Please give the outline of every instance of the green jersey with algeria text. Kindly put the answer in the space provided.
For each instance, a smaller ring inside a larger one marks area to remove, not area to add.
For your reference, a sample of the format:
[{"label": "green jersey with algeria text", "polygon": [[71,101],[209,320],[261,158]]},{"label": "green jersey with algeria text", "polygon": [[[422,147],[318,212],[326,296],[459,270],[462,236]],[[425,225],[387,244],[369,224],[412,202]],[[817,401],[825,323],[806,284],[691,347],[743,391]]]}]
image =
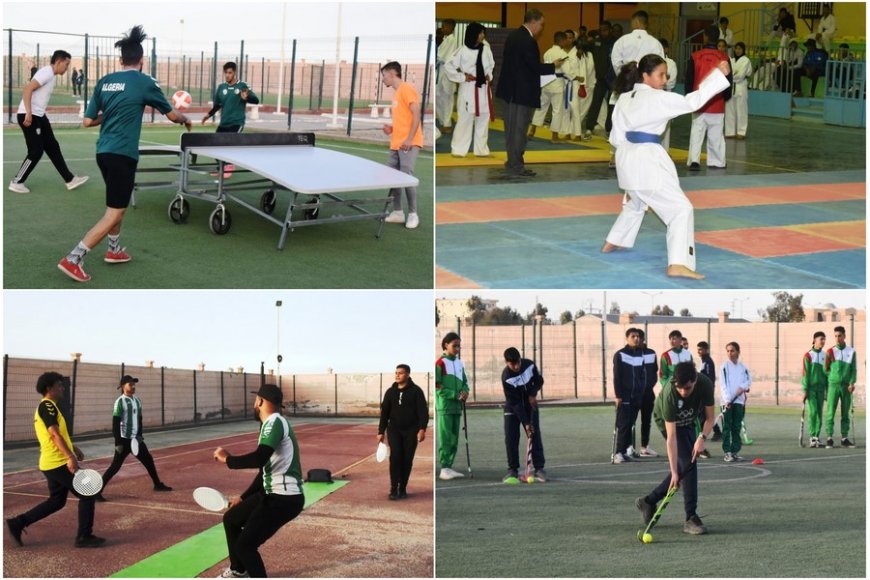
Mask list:
[{"label": "green jersey with algeria text", "polygon": [[299,455],[299,447],[294,433],[287,419],[278,413],[273,413],[262,423],[258,444],[270,446],[274,451],[262,469],[264,490],[266,494],[289,495],[297,495],[302,493],[303,484],[301,463]]},{"label": "green jersey with algeria text", "polygon": [[131,69],[108,74],[98,81],[84,116],[95,120],[102,111],[102,121],[96,147],[96,153],[113,153],[139,160],[139,143],[144,110],[146,106],[152,106],[164,115],[172,111],[172,107],[163,93],[158,83],[153,77]]},{"label": "green jersey with algeria text", "polygon": [[[220,106],[221,116],[219,126],[223,127],[232,126],[244,126],[246,119],[246,104],[258,104],[259,100],[257,96],[244,81],[236,81],[234,84],[230,85],[225,82],[220,84],[215,91],[214,100],[214,106]],[[248,89],[248,99],[246,101],[241,98],[241,93],[243,89]]]},{"label": "green jersey with algeria text", "polygon": [[123,394],[115,401],[113,413],[113,417],[121,417],[120,428],[121,437],[129,439],[137,437],[140,433],[142,407],[140,400],[134,396],[131,397]]}]

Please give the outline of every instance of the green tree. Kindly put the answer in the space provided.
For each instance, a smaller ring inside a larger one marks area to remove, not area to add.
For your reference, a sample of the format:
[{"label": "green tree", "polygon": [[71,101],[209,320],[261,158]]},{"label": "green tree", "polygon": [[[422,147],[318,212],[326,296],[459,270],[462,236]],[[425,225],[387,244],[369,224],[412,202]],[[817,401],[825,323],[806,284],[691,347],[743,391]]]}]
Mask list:
[{"label": "green tree", "polygon": [[574,318],[575,320],[583,317],[587,314],[586,313],[582,308],[580,309],[578,309],[574,316]]},{"label": "green tree", "polygon": [[609,314],[617,314],[617,315],[621,313],[621,309],[617,302],[612,302],[610,307]]},{"label": "green tree", "polygon": [[540,303],[536,303],[535,309],[531,312],[527,314],[526,319],[527,322],[532,322],[536,316],[542,316],[542,324],[550,324],[551,322],[547,315],[549,309]]},{"label": "green tree", "polygon": [[785,291],[772,292],[774,299],[774,303],[765,308],[758,311],[763,320],[767,322],[799,322],[805,320],[805,314],[802,305],[803,294],[799,294],[794,296]]},{"label": "green tree", "polygon": [[560,322],[561,324],[565,324],[570,322],[573,320],[573,316],[571,312],[568,310],[565,311],[560,314]]},{"label": "green tree", "polygon": [[688,308],[683,308],[680,312],[680,316],[685,317],[691,317],[692,315]]},{"label": "green tree", "polygon": [[674,311],[667,305],[656,305],[653,309],[651,313],[652,315],[661,316],[674,316]]},{"label": "green tree", "polygon": [[524,321],[522,315],[510,307],[501,308],[495,307],[484,312],[475,322],[484,325],[503,325],[520,324]]}]

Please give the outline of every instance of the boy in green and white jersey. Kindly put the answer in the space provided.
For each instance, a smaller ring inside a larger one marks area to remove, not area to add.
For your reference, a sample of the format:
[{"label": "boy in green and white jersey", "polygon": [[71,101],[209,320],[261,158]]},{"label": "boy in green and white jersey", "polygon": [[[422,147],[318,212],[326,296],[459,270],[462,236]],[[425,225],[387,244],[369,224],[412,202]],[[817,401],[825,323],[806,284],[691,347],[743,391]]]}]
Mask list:
[{"label": "boy in green and white jersey", "polygon": [[803,369],[802,374],[802,380],[803,400],[808,410],[808,426],[811,448],[818,448],[822,446],[819,438],[822,424],[823,408],[827,392],[828,382],[825,366],[826,353],[824,349],[826,338],[825,332],[819,331],[813,335],[813,347],[805,353],[802,362]]},{"label": "boy in green and white jersey", "polygon": [[826,448],[833,448],[834,417],[837,409],[838,402],[842,400],[841,415],[841,443],[843,447],[852,448],[856,446],[848,438],[850,427],[850,412],[857,374],[857,355],[854,348],[845,344],[845,327],[837,326],[834,330],[834,334],[837,344],[827,351],[825,366],[828,376],[827,407],[825,426],[827,437]]}]

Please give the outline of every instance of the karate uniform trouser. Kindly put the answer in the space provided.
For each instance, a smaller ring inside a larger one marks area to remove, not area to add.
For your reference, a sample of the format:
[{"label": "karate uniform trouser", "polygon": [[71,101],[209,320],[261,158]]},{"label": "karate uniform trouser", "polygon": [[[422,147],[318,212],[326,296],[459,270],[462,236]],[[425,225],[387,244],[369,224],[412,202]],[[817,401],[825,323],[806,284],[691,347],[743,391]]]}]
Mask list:
[{"label": "karate uniform trouser", "polygon": [[452,116],[455,103],[455,98],[458,85],[450,80],[447,75],[442,73],[437,86],[436,97],[436,119],[440,122],[442,127],[451,127],[453,123]]},{"label": "karate uniform trouser", "polygon": [[641,419],[641,446],[645,447],[649,446],[651,426],[651,422],[655,400],[655,393],[653,388],[650,387],[645,390],[643,400],[640,411]]},{"label": "karate uniform trouser", "polygon": [[439,462],[442,468],[452,468],[457,451],[462,418],[461,414],[447,414],[436,412],[439,449]]},{"label": "karate uniform trouser", "polygon": [[534,114],[532,120],[532,125],[538,127],[543,126],[548,108],[552,105],[552,114],[550,127],[552,132],[556,133],[561,126],[564,112],[564,100],[563,91],[561,88],[557,90],[544,88],[541,94],[541,108],[537,109]]},{"label": "karate uniform trouser", "polygon": [[707,167],[726,167],[726,154],[724,136],[724,113],[693,113],[687,166],[700,162],[701,150],[705,135],[707,139]]},{"label": "karate uniform trouser", "polygon": [[506,104],[504,115],[504,121],[507,159],[505,166],[507,171],[511,173],[520,173],[525,169],[523,157],[527,142],[529,125],[534,111],[531,107],[512,102]]},{"label": "karate uniform trouser", "polygon": [[741,91],[735,90],[731,99],[726,101],[725,122],[725,136],[731,136],[738,135],[745,136],[747,131],[748,123],[748,93],[746,88]]},{"label": "karate uniform trouser", "polygon": [[603,79],[597,79],[596,85],[593,91],[591,103],[587,118],[586,126],[587,130],[592,131],[598,123],[604,127],[604,122],[599,121],[603,103],[604,105],[604,115],[606,120],[606,109],[607,85]]},{"label": "karate uniform trouser", "polygon": [[660,217],[667,227],[668,265],[683,265],[694,271],[696,260],[694,245],[694,217],[693,206],[679,187],[678,181],[674,178],[674,182],[659,190],[627,191],[624,196],[622,210],[607,236],[606,241],[617,246],[628,248],[633,247],[648,206]]},{"label": "karate uniform trouser", "polygon": [[[511,412],[505,410],[504,415],[505,442],[509,469],[519,471],[520,467],[519,447],[521,435],[524,431],[521,421]],[[532,439],[532,463],[535,470],[543,469],[545,465],[545,459],[540,428],[539,413],[538,407],[525,409],[529,413],[534,432]],[[525,453],[522,460],[526,460]]]},{"label": "karate uniform trouser", "polygon": [[574,95],[571,101],[571,120],[569,128],[564,131],[575,137],[581,137],[585,132],[585,119],[590,110],[592,97],[587,92],[587,96],[584,98]]},{"label": "karate uniform trouser", "polygon": [[[677,466],[678,474],[683,474],[690,465],[693,447],[696,439],[694,426],[678,427],[675,432],[678,456]],[[687,472],[680,484],[680,489],[683,495],[686,519],[696,514],[698,499],[698,488],[697,465]],[[645,499],[651,505],[655,505],[667,495],[670,486],[671,476],[669,471],[663,480]]]},{"label": "karate uniform trouser", "polygon": [[734,403],[725,412],[723,416],[722,443],[722,448],[725,453],[738,453],[742,447],[742,443],[740,433],[743,419],[745,415],[745,405]]},{"label": "karate uniform trouser", "polygon": [[617,407],[616,414],[617,440],[617,444],[616,449],[618,453],[625,453],[629,445],[631,445],[631,434],[632,428],[635,424],[641,406],[628,400],[623,400],[621,404]]},{"label": "karate uniform trouser", "polygon": [[409,479],[418,442],[417,437],[418,429],[402,430],[388,427],[386,435],[390,446],[390,490],[405,489]]},{"label": "karate uniform trouser", "polygon": [[823,413],[823,409],[826,396],[827,386],[822,387],[809,387],[807,393],[808,425],[808,430],[810,437],[819,437],[821,432]]},{"label": "karate uniform trouser", "polygon": [[842,401],[841,412],[840,432],[842,438],[846,438],[850,430],[850,412],[852,401],[852,394],[848,390],[848,384],[829,384],[827,395],[827,407],[825,419],[825,425],[827,437],[833,437],[834,429],[834,417],[838,406],[838,402]]},{"label": "karate uniform trouser", "polygon": [[463,158],[468,152],[473,140],[475,156],[488,156],[490,152],[488,145],[489,112],[481,111],[479,116],[475,116],[473,101],[470,105],[471,111],[465,111],[461,102],[458,111],[458,120],[454,128],[451,144],[451,154]]},{"label": "karate uniform trouser", "polygon": [[668,152],[670,144],[671,125],[671,121],[668,121],[665,131],[662,135],[662,139],[661,143],[664,149]]}]

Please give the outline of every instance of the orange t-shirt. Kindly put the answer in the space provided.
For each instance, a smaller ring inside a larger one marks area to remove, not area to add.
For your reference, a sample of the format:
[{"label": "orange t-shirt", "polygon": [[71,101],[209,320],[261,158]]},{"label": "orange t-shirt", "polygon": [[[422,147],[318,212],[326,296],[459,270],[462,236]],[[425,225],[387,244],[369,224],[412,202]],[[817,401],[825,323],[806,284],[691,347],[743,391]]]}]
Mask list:
[{"label": "orange t-shirt", "polygon": [[[414,86],[406,82],[402,82],[392,98],[391,109],[393,131],[391,135],[390,149],[397,151],[409,135],[413,119],[413,114],[409,105],[416,102],[419,107],[421,101],[420,97]],[[422,122],[422,112],[421,115],[421,122],[418,126],[412,141],[412,146],[423,147]]]}]

